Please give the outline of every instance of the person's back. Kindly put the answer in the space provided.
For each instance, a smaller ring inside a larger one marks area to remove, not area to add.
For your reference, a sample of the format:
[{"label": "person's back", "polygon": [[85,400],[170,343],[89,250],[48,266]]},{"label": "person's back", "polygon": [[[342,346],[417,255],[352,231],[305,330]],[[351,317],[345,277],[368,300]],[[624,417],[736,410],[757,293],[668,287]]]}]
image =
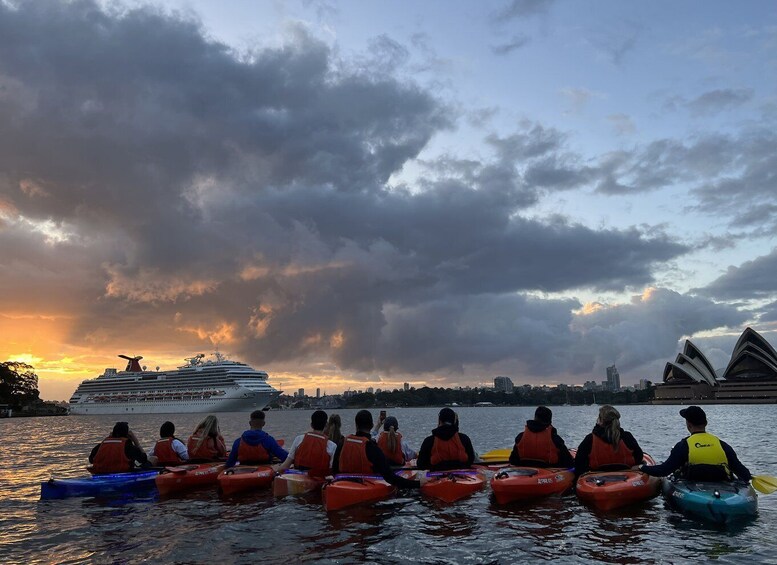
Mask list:
[{"label": "person's back", "polygon": [[536,409],[534,419],[526,421],[525,430],[516,436],[514,447],[509,459],[510,464],[518,466],[551,467],[570,467],[574,465],[574,461],[566,446],[552,425],[552,411],[546,407],[541,406]]},{"label": "person's back", "polygon": [[666,476],[676,471],[681,477],[697,481],[727,481],[732,479],[734,475],[741,480],[750,481],[752,476],[749,470],[741,463],[732,447],[714,435],[706,431],[707,421],[705,412],[699,406],[691,406],[680,411],[680,415],[686,420],[686,427],[690,435],[676,444],[671,451],[669,458],[661,464],[641,467],[642,471],[653,476]]},{"label": "person's back", "polygon": [[271,463],[273,456],[283,462],[289,455],[272,436],[263,431],[266,419],[265,413],[261,410],[256,410],[251,413],[249,420],[250,429],[243,432],[234,442],[225,466],[227,468],[231,468],[238,462],[242,465],[259,465]]},{"label": "person's back", "polygon": [[175,428],[173,422],[165,421],[160,428],[160,438],[152,449],[148,455],[150,460],[156,465],[177,465],[189,460],[188,451],[185,446],[180,440],[174,436]]},{"label": "person's back", "polygon": [[643,458],[643,452],[633,436],[620,427],[620,414],[613,406],[605,405],[600,408],[598,420],[591,434],[587,435],[579,446],[575,458],[575,472],[579,475],[588,471],[602,471],[626,469],[641,463]]},{"label": "person's back", "polygon": [[192,435],[188,440],[187,447],[190,459],[200,461],[216,461],[222,459],[226,456],[226,448],[223,437],[221,436],[217,419],[214,415],[209,415],[199,424]]},{"label": "person's back", "polygon": [[136,437],[129,429],[128,422],[116,422],[111,434],[93,448],[89,456],[89,460],[92,465],[92,472],[99,474],[129,472],[135,468],[135,461],[140,462],[141,466],[148,466],[148,460],[144,452],[140,448]]},{"label": "person's back", "polygon": [[293,465],[295,469],[308,471],[311,476],[323,477],[330,473],[333,459],[337,448],[336,444],[328,439],[323,429],[327,426],[327,415],[324,411],[318,410],[311,415],[311,431],[296,437],[288,453],[286,460],[276,470],[280,472],[289,468]]},{"label": "person's back", "polygon": [[449,408],[444,408],[439,412],[438,427],[432,430],[432,435],[425,439],[419,451],[416,465],[421,469],[430,469],[436,471],[470,467],[474,460],[474,450],[470,440],[466,435],[459,432],[458,427],[458,419],[454,411]]},{"label": "person's back", "polygon": [[388,416],[383,423],[383,429],[378,436],[377,443],[387,460],[393,465],[404,465],[406,461],[402,435],[398,430],[399,425],[397,419],[392,416]]}]

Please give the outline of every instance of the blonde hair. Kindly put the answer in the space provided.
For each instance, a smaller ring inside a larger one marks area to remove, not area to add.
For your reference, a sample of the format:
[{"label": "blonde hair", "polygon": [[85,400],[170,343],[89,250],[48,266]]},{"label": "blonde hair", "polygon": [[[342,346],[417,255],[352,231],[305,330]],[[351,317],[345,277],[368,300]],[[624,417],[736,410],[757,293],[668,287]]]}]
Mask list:
[{"label": "blonde hair", "polygon": [[324,429],[324,434],[333,442],[338,445],[344,440],[343,436],[341,432],[341,417],[337,414],[331,414]]},{"label": "blonde hair", "polygon": [[213,415],[208,415],[204,420],[199,423],[195,430],[195,435],[199,432],[201,432],[195,450],[199,449],[204,441],[208,438],[211,437],[215,439],[221,436],[217,417]]},{"label": "blonde hair", "polygon": [[387,433],[388,434],[387,439],[387,447],[390,453],[393,453],[396,449],[398,441],[397,435],[394,426],[390,426],[390,427]]},{"label": "blonde hair", "polygon": [[612,405],[604,405],[600,407],[598,421],[597,423],[605,430],[605,437],[608,443],[612,445],[617,452],[621,439],[620,414]]}]

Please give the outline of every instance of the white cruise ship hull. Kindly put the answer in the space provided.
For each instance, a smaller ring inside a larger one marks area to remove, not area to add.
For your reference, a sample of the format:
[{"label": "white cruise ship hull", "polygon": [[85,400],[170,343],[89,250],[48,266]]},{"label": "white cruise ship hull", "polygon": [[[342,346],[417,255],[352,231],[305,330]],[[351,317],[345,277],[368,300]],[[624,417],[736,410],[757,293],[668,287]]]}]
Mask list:
[{"label": "white cruise ship hull", "polygon": [[281,393],[277,392],[263,392],[251,397],[239,397],[231,398],[225,397],[205,399],[189,400],[138,402],[112,402],[108,403],[94,402],[87,402],[70,405],[70,414],[78,415],[123,414],[164,414],[187,413],[240,412],[262,409],[272,402]]}]

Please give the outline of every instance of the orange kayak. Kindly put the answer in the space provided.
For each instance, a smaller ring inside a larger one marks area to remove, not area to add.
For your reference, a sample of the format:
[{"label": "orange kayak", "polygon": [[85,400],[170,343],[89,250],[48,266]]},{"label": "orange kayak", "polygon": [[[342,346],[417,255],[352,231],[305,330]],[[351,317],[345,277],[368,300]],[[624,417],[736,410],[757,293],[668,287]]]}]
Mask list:
[{"label": "orange kayak", "polygon": [[320,489],[325,481],[322,477],[310,477],[306,471],[302,471],[289,469],[274,478],[273,483],[273,492],[274,496],[294,496],[316,491]]},{"label": "orange kayak", "polygon": [[218,487],[222,494],[227,496],[246,491],[267,488],[272,484],[275,474],[274,470],[269,466],[244,466],[240,465],[223,471],[217,476]]},{"label": "orange kayak", "polygon": [[322,496],[324,506],[327,511],[332,511],[364,503],[381,501],[394,493],[396,488],[385,481],[382,477],[374,475],[338,475],[323,485]]},{"label": "orange kayak", "polygon": [[[578,479],[576,488],[578,497],[584,502],[600,510],[607,511],[650,499],[658,495],[661,488],[661,478],[653,477],[639,471],[629,469],[622,471],[594,472],[585,473]],[[655,461],[646,453],[644,457],[648,465],[653,465]]]},{"label": "orange kayak", "polygon": [[427,495],[449,503],[454,502],[472,494],[478,490],[482,489],[485,484],[485,474],[482,470],[474,469],[462,469],[437,472],[427,472],[427,476],[431,479],[420,487],[422,492]]},{"label": "orange kayak", "polygon": [[511,467],[507,467],[496,472],[491,481],[492,490],[498,503],[503,504],[523,500],[529,500],[564,493],[572,487],[574,480],[574,473],[572,469],[558,468]]},{"label": "orange kayak", "polygon": [[167,467],[161,471],[155,480],[157,488],[162,496],[183,492],[201,487],[210,486],[216,484],[219,473],[224,469],[224,463],[211,463],[184,465],[173,467]]}]

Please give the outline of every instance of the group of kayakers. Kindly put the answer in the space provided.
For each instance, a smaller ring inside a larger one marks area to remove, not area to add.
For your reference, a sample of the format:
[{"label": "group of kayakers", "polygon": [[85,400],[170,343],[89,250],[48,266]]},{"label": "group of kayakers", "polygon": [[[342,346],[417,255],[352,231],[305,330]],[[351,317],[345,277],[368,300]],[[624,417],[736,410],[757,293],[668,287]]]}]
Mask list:
[{"label": "group of kayakers", "polygon": [[[370,411],[362,410],[355,415],[355,432],[344,437],[341,432],[341,417],[318,410],[313,412],[308,431],[296,437],[287,452],[270,434],[263,431],[266,413],[258,409],[250,414],[249,429],[236,439],[228,453],[215,416],[209,414],[196,428],[185,444],[175,436],[175,426],[169,421],[160,427],[160,438],[148,453],[144,452],[127,422],[117,422],[111,434],[93,449],[89,457],[94,473],[112,473],[132,470],[137,462],[141,467],[177,465],[189,461],[226,461],[227,468],[240,464],[268,464],[277,459],[275,470],[281,472],[292,467],[322,477],[332,474],[379,474],[388,482],[399,487],[418,488],[423,482],[396,475],[395,469],[415,459],[417,468],[434,471],[469,468],[478,460],[471,439],[459,431],[458,415],[450,407],[440,409],[437,426],[423,442],[417,454],[400,434],[398,418],[382,413],[376,424]],[[685,478],[701,481],[731,480],[734,476],[748,482],[752,476],[728,444],[706,431],[707,419],[702,407],[691,406],[680,411],[690,435],[676,444],[665,462],[659,465],[644,465],[643,452],[634,436],[621,428],[619,411],[608,404],[600,407],[595,427],[582,441],[573,457],[552,423],[552,411],[543,405],[537,408],[533,419],[527,421],[523,431],[517,435],[508,462],[514,466],[574,468],[576,476],[586,472],[636,468],[652,476],[666,476],[677,471]]]}]

